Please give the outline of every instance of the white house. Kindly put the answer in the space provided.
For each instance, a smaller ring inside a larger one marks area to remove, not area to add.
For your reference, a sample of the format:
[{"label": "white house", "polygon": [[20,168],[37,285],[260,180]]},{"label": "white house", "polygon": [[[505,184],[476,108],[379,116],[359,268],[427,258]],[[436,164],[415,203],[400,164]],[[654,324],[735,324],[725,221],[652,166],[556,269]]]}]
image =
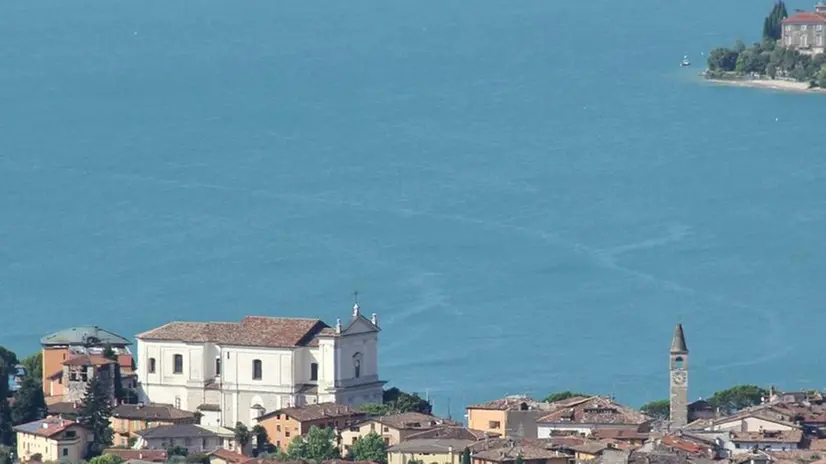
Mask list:
[{"label": "white house", "polygon": [[203,413],[201,424],[232,427],[239,421],[252,426],[253,419],[275,409],[325,402],[355,405],[381,402],[383,381],[378,377],[378,327],[375,313],[370,320],[363,316],[355,304],[351,320],[344,327],[339,319],[333,329],[319,319],[257,317],[249,316],[238,322],[173,322],[137,335],[138,372],[141,400],[147,402],[172,404],[178,408]]}]

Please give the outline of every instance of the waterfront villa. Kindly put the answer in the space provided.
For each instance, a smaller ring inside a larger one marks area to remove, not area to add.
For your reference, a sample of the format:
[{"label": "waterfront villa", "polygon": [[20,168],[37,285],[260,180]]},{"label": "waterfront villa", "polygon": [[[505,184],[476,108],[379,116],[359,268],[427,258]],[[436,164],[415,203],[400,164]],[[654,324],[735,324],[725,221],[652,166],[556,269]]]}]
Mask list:
[{"label": "waterfront villa", "polygon": [[826,49],[826,2],[820,2],[815,8],[815,12],[798,12],[787,18],[782,21],[782,43],[787,48],[796,50],[802,53],[813,55],[823,53]]},{"label": "waterfront villa", "polygon": [[254,419],[279,409],[325,402],[353,405],[382,402],[382,382],[378,374],[378,323],[375,313],[370,320],[363,316],[357,303],[348,322],[344,325],[339,319],[333,328],[317,319],[262,317],[245,317],[239,322],[172,322],[137,335],[138,356],[141,361],[138,371],[140,384],[139,395],[142,401],[170,404],[177,408],[202,413],[202,424],[234,427],[237,422],[254,425]]}]

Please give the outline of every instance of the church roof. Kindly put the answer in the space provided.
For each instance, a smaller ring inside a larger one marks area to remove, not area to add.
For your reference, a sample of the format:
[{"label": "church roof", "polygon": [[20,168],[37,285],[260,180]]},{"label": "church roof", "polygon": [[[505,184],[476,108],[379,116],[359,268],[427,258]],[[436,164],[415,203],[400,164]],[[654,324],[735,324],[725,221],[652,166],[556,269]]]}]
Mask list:
[{"label": "church roof", "polygon": [[683,329],[682,324],[677,324],[674,334],[671,347],[671,353],[687,353],[688,349],[686,344],[685,337]]},{"label": "church roof", "polygon": [[136,338],[143,340],[156,340],[179,341],[190,343],[201,343],[208,342],[236,346],[282,347],[281,348],[305,346],[313,341],[314,337],[328,327],[325,323],[317,319],[283,318],[252,316],[246,316],[239,322],[171,322],[159,327],[137,335]]}]

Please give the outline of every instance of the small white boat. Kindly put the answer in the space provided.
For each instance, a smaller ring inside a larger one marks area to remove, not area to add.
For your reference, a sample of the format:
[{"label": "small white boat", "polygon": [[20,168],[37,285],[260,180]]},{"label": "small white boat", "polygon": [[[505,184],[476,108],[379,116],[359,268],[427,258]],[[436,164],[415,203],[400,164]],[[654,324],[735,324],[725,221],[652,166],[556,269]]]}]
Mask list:
[{"label": "small white boat", "polygon": [[687,56],[686,54],[680,64],[681,67],[686,67],[691,66],[691,63]]}]

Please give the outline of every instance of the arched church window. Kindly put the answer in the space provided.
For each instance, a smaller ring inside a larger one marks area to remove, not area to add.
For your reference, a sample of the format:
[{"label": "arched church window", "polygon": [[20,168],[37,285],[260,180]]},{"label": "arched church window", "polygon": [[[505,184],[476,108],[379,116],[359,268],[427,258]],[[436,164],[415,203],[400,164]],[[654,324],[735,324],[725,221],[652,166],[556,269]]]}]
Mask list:
[{"label": "arched church window", "polygon": [[353,356],[354,376],[356,378],[360,378],[361,370],[361,361],[362,357],[361,353],[357,353]]}]

